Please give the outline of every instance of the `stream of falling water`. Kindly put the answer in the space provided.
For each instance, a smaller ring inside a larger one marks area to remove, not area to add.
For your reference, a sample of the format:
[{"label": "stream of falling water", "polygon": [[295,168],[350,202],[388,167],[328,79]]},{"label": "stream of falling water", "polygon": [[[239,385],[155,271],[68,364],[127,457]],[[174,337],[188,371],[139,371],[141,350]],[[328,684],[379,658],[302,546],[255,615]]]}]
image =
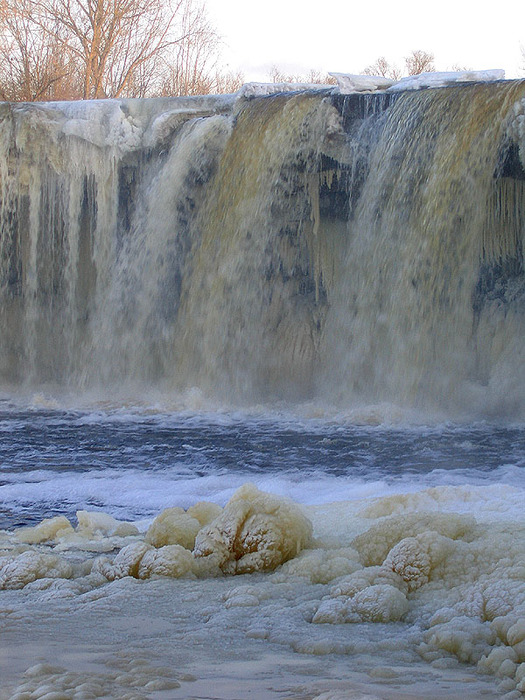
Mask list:
[{"label": "stream of falling water", "polygon": [[2,124],[2,333],[0,353],[3,382],[35,387],[46,384],[125,391],[155,387],[172,393],[194,387],[225,403],[319,399],[339,408],[387,401],[408,408],[468,416],[523,415],[524,377],[523,364],[523,133],[524,85],[519,81],[492,85],[473,85],[387,96],[331,95],[316,91],[185,107],[174,101],[100,102],[88,106],[4,105]]}]

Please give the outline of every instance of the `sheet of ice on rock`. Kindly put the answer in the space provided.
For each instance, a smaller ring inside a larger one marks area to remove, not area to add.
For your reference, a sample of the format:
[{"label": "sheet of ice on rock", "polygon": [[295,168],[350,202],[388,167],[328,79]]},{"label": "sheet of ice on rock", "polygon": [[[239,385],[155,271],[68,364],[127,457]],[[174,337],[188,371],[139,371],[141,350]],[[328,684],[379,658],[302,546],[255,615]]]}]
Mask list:
[{"label": "sheet of ice on rock", "polygon": [[449,425],[434,427],[366,426],[272,415],[154,413],[146,410],[67,411],[33,406],[28,410],[6,405],[3,414],[0,557],[0,698],[295,698],[319,700],[522,697],[525,686],[525,594],[524,440],[521,426]]}]

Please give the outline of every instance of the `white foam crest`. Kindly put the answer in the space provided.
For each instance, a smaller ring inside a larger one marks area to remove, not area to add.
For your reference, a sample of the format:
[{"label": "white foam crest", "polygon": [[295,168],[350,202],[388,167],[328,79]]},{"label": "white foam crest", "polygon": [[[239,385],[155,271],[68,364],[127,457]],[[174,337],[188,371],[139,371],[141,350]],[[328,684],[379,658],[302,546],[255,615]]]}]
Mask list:
[{"label": "white foam crest", "polygon": [[[248,473],[240,471],[213,473],[212,469],[197,477],[187,465],[179,469],[153,471],[128,469],[120,471],[108,469],[85,471],[80,479],[77,472],[61,473],[37,470],[22,474],[6,474],[1,491],[0,503],[9,509],[40,508],[44,511],[62,512],[66,510],[91,509],[104,510],[125,519],[135,520],[151,517],[163,509],[175,506],[187,508],[197,501],[206,500],[223,506],[246,480]],[[511,520],[520,516],[525,492],[522,470],[506,467],[489,479],[476,478],[474,473],[458,475],[454,472],[438,471],[425,476],[410,475],[397,479],[365,479],[348,476],[331,476],[313,472],[294,472],[275,474],[250,474],[248,478],[262,490],[290,498],[304,505],[320,505],[338,502],[347,503],[361,501],[365,499],[396,498],[409,493],[413,510],[421,507],[475,514],[484,513],[483,517]]]}]

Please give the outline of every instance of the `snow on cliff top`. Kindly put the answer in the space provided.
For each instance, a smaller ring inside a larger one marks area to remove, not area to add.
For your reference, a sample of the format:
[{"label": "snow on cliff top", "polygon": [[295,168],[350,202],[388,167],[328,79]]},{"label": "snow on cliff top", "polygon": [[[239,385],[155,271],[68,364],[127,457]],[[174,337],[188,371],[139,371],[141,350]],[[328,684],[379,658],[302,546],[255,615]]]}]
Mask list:
[{"label": "snow on cliff top", "polygon": [[358,75],[332,72],[328,74],[337,79],[337,86],[305,83],[248,83],[242,86],[236,96],[247,98],[301,90],[324,89],[331,89],[341,94],[361,93],[365,92],[415,90],[450,86],[457,83],[476,82],[487,82],[505,79],[505,72],[501,68],[492,70],[447,72],[427,72],[412,76],[405,77],[397,81],[381,76]]}]

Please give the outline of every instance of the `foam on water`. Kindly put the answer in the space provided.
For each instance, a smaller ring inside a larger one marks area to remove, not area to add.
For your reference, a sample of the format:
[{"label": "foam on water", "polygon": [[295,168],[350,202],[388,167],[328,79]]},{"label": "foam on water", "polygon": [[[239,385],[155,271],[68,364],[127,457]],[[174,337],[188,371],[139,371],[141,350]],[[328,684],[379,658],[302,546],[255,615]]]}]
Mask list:
[{"label": "foam on water", "polygon": [[0,421],[3,438],[0,448],[3,465],[0,504],[4,511],[4,521],[34,522],[44,516],[63,514],[72,516],[77,509],[106,509],[123,519],[153,518],[161,509],[174,505],[187,507],[200,500],[211,500],[222,506],[248,477],[263,490],[290,497],[305,505],[415,491],[435,486],[469,484],[476,487],[503,484],[521,487],[524,452],[523,431],[517,426],[464,425],[424,426],[358,426],[317,420],[293,419],[290,413],[280,420],[274,415],[208,414],[178,414],[125,409],[91,412],[32,409],[3,410]]}]

